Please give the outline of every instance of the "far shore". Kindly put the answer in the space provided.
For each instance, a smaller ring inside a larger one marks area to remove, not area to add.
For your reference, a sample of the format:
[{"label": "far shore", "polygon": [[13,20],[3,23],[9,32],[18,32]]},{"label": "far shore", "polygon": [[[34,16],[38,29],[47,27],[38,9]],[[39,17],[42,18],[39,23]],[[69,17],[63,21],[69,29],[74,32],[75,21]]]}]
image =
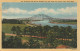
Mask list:
[{"label": "far shore", "polygon": [[60,24],[65,24],[76,25],[76,23],[67,23],[69,22],[64,23],[54,22],[50,22],[48,23]]}]

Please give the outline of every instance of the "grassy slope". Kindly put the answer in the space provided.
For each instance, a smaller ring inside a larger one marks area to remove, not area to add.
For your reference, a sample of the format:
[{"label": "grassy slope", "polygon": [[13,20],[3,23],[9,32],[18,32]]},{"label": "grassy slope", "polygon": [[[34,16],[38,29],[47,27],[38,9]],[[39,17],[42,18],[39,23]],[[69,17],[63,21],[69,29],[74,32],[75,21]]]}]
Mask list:
[{"label": "grassy slope", "polygon": [[20,26],[22,31],[23,29],[25,29],[23,28],[30,25],[18,24],[2,24],[2,31],[6,33],[12,33],[11,28],[14,26]]}]

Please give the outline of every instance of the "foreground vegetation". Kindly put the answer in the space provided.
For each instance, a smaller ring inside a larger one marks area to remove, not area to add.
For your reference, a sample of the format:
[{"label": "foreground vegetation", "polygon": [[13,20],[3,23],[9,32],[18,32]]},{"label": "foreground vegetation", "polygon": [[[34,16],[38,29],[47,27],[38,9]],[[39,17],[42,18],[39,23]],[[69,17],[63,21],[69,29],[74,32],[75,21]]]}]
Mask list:
[{"label": "foreground vegetation", "polygon": [[[2,34],[3,38],[2,36],[3,41],[1,42],[3,42],[2,46],[4,47],[2,48],[55,48],[60,45],[65,45],[70,47],[67,48],[77,48],[77,29],[71,29],[73,28],[69,26],[67,27],[61,27],[55,26],[51,27],[47,25],[45,26],[29,26],[22,24],[3,24],[3,33]],[[16,36],[6,36],[5,33],[10,33],[18,35]],[[34,38],[31,36],[45,37],[47,38]],[[30,35],[30,37],[26,37],[26,35]],[[26,42],[22,43],[24,42],[21,40],[26,40]],[[69,40],[70,38],[71,40],[72,41]],[[23,35],[25,36],[22,36]],[[62,40],[59,40],[60,39]]]}]

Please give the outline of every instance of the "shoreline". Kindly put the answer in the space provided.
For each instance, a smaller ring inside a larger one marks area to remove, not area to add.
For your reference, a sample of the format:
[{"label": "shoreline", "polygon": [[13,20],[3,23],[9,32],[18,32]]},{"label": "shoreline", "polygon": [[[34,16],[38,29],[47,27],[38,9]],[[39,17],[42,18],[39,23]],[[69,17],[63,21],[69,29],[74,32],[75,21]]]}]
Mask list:
[{"label": "shoreline", "polygon": [[64,23],[52,22],[48,22],[50,23],[54,24],[52,23],[57,24],[66,24],[73,25],[77,25],[75,24]]}]

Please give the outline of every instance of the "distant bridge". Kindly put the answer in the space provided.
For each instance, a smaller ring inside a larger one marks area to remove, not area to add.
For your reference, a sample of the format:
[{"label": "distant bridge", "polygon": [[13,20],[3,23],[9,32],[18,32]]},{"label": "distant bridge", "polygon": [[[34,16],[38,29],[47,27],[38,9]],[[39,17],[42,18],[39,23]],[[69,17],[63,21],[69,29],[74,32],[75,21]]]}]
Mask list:
[{"label": "distant bridge", "polygon": [[31,20],[52,20],[53,18],[47,15],[43,14],[39,14],[35,15],[29,18]]}]

